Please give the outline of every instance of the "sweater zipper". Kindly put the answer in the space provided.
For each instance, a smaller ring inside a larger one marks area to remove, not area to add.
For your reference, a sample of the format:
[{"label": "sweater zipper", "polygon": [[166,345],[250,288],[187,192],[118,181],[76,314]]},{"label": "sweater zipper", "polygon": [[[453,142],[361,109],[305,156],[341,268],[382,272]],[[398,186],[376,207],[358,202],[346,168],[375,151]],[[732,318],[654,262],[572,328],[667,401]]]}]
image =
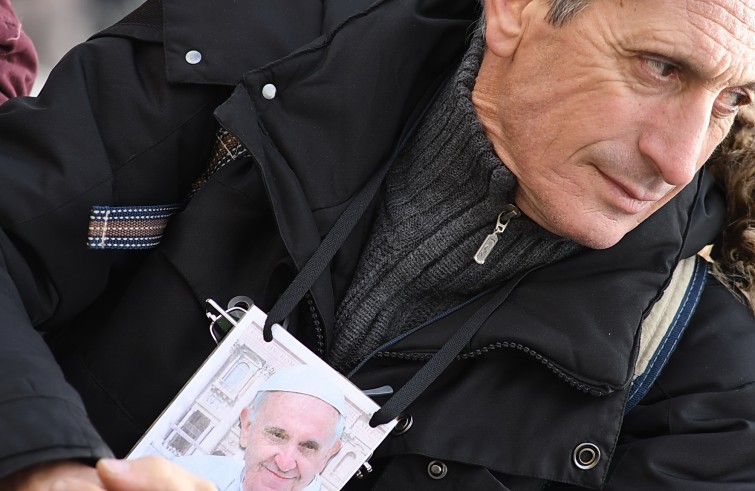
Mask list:
[{"label": "sweater zipper", "polygon": [[517,217],[521,214],[520,210],[513,204],[507,204],[502,212],[498,215],[496,223],[492,233],[487,236],[478,249],[474,256],[474,260],[479,264],[484,264],[486,260],[499,240],[499,236],[504,232],[510,220]]}]

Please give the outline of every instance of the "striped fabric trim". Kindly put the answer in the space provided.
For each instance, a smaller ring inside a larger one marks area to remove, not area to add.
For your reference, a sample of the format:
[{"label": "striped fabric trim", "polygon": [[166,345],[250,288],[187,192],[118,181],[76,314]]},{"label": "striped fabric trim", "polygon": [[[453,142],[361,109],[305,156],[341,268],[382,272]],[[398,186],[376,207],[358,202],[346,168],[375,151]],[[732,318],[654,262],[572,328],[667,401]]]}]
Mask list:
[{"label": "striped fabric trim", "polygon": [[234,135],[230,133],[221,126],[216,133],[216,140],[208,166],[202,174],[193,184],[189,196],[186,198],[191,198],[194,194],[200,190],[213,174],[229,163],[233,161],[249,154],[248,151]]},{"label": "striped fabric trim", "polygon": [[161,239],[169,218],[182,209],[182,205],[159,205],[155,206],[131,206],[123,207],[93,206],[91,210],[87,243],[87,247],[93,249],[145,250],[156,247]]},{"label": "striped fabric trim", "polygon": [[[93,206],[91,210],[87,246],[91,249],[100,249],[140,250],[155,248],[159,243],[169,218],[182,209],[182,205],[158,205],[156,206],[133,206],[123,207]],[[206,169],[193,184],[185,201],[189,201],[204,185],[214,173],[227,164],[250,153],[236,137],[220,126],[216,134],[216,141]]]}]

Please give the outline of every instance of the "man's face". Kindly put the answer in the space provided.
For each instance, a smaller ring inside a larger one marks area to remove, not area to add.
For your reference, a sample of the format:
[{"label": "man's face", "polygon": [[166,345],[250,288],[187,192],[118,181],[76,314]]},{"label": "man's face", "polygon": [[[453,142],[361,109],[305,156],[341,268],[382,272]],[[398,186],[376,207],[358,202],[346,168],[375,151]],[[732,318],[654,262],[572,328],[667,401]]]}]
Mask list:
[{"label": "man's face", "polygon": [[519,180],[516,201],[521,210],[546,229],[594,248],[610,247],[675,195],[688,183],[728,132],[738,107],[751,101],[755,88],[755,0],[594,0],[585,10],[559,28],[549,25],[544,19],[548,6],[546,0],[532,0],[521,10],[520,29],[502,29],[496,18],[491,3],[516,4],[508,0],[488,0],[487,50],[472,98],[497,153]]},{"label": "man's face", "polygon": [[285,392],[268,392],[262,400],[261,407],[257,408],[254,422],[249,421],[249,409],[241,412],[241,444],[245,449],[244,491],[280,490],[300,490],[307,486],[317,474],[321,472],[330,458],[340,449],[341,440],[335,441],[335,429],[340,416],[336,409],[319,399],[308,395]]}]

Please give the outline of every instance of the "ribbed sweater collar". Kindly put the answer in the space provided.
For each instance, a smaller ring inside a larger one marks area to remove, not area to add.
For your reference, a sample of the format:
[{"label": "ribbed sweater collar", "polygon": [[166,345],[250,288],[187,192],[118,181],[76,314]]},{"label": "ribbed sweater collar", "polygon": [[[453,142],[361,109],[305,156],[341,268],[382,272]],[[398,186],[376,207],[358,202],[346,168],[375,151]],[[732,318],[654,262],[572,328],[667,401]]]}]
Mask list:
[{"label": "ribbed sweater collar", "polygon": [[473,256],[486,236],[492,232],[499,214],[513,199],[517,180],[497,156],[483,129],[471,100],[471,96],[485,45],[479,36],[474,38],[456,73],[435,101],[409,143],[394,163],[386,179],[383,198],[351,284],[336,313],[336,336],[329,356],[331,363],[343,370],[348,369],[388,340],[529,268],[560,259],[581,249],[577,244],[547,232],[525,216],[512,220],[483,266],[474,262]]}]

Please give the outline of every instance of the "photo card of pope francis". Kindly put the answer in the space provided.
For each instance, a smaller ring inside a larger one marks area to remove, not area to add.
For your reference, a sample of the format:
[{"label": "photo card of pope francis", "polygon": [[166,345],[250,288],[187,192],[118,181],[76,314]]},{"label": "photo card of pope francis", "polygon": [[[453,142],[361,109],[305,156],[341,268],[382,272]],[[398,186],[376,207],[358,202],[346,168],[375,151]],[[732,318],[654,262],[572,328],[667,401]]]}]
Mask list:
[{"label": "photo card of pope francis", "polygon": [[279,325],[273,325],[273,341],[265,342],[262,332],[266,317],[259,308],[251,306],[243,315],[220,313],[235,325],[131,451],[128,458],[152,455],[161,456],[212,482],[222,491],[261,491],[266,490],[317,491],[335,491],[342,488],[353,475],[370,471],[368,458],[395,425],[394,421],[372,428],[368,422],[379,407],[371,398],[315,355]]}]

